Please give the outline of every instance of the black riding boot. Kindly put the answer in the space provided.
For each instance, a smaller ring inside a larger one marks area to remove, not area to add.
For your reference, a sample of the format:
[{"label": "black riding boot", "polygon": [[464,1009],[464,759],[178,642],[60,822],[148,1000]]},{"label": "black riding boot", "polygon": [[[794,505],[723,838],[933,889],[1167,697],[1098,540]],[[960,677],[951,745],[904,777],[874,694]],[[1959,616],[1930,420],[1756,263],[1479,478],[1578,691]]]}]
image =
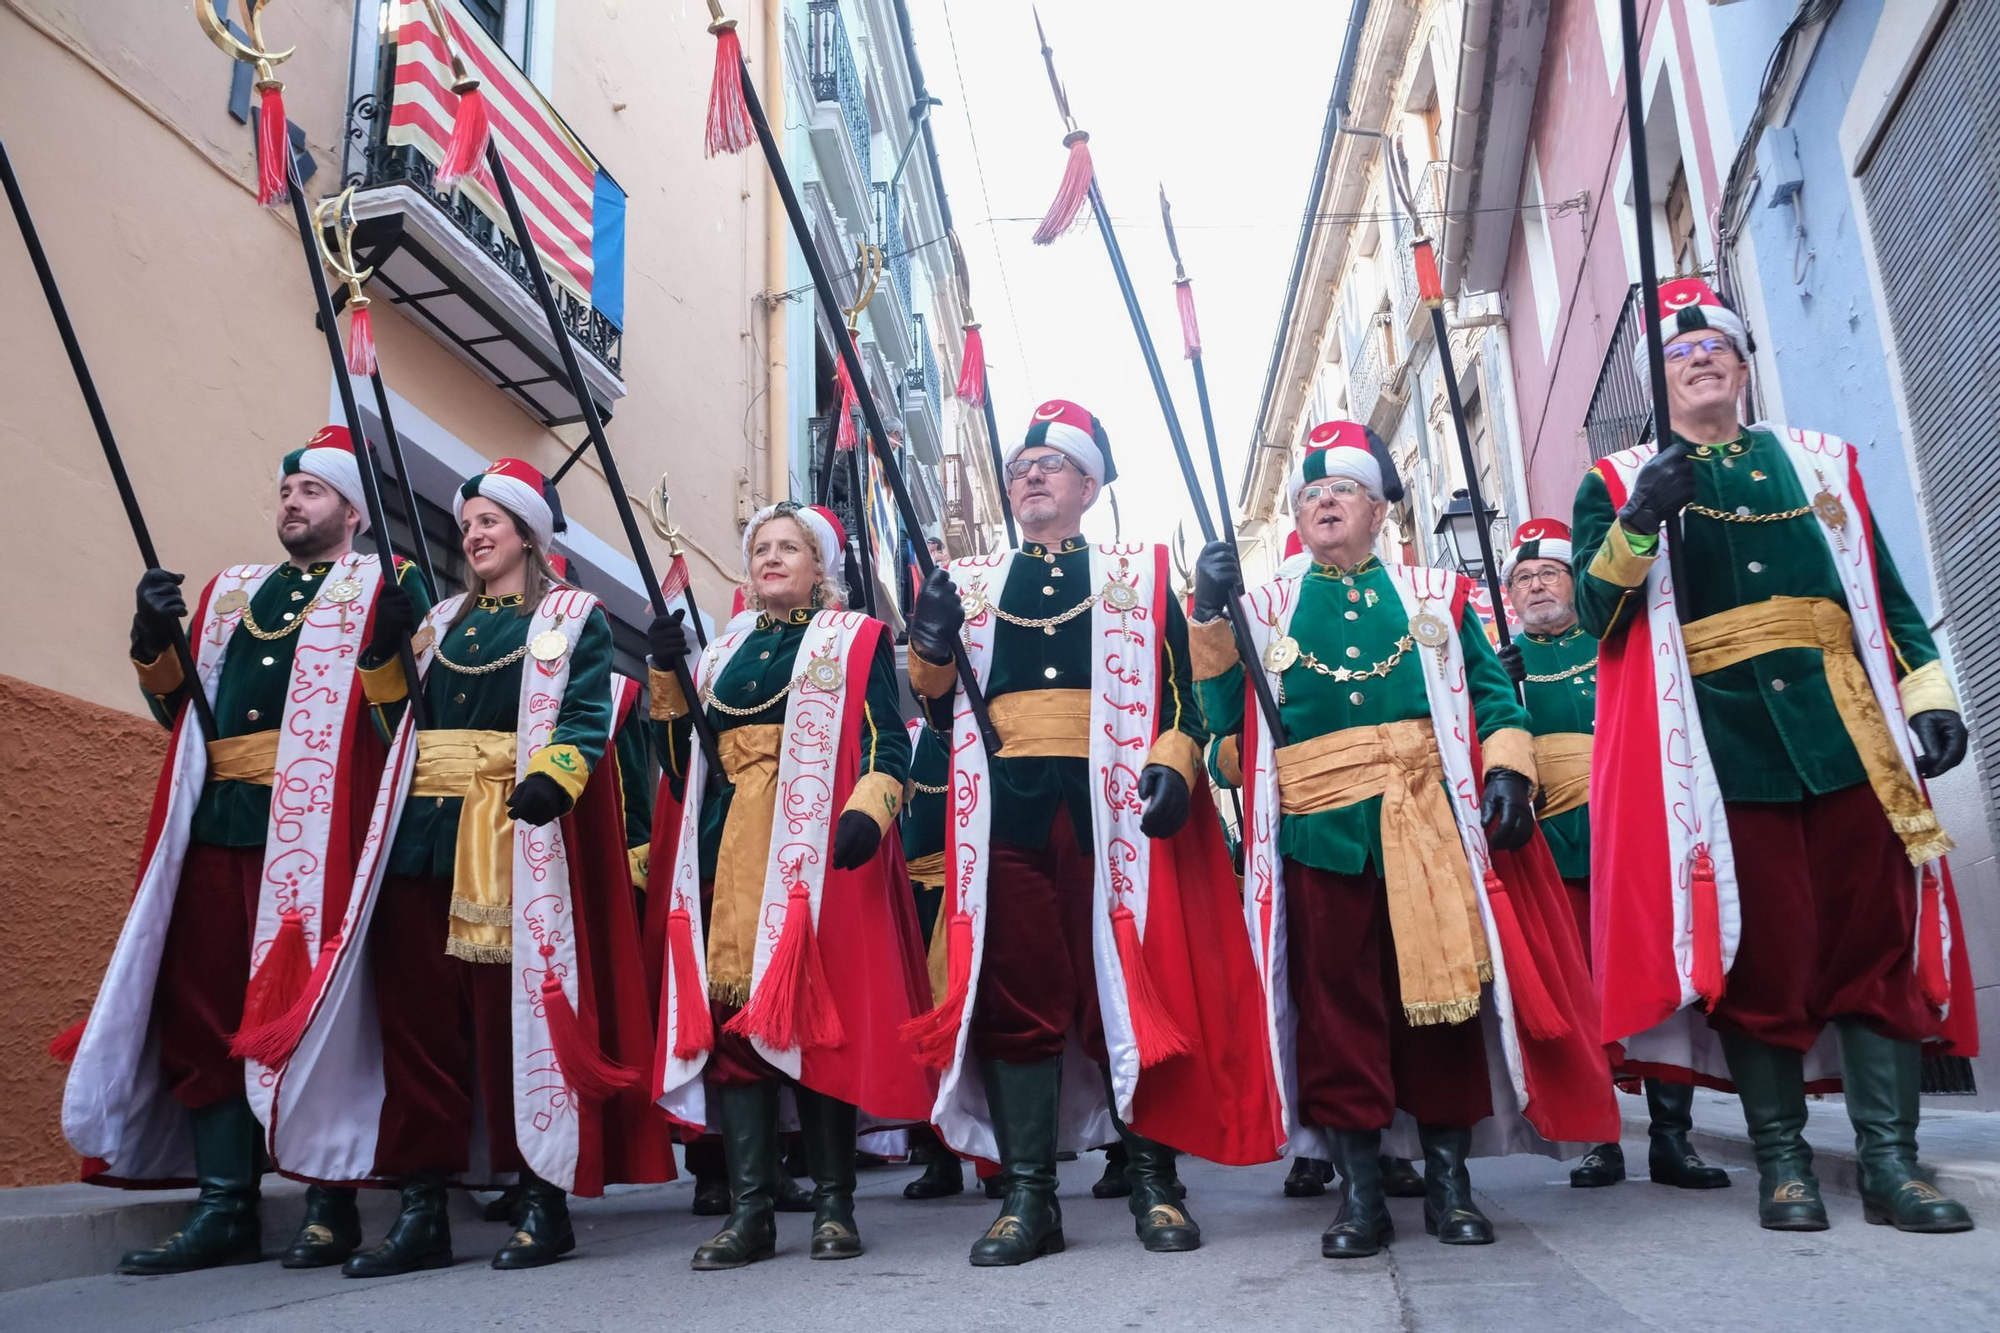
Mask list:
[{"label": "black riding boot", "polygon": [[1730,1181],[1726,1170],[1704,1163],[1688,1140],[1692,1125],[1693,1085],[1646,1078],[1644,1084],[1650,1119],[1649,1173],[1651,1181],[1684,1189],[1711,1189],[1729,1187]]},{"label": "black riding boot", "polygon": [[1093,1197],[1099,1199],[1127,1198],[1131,1192],[1131,1185],[1126,1176],[1127,1156],[1123,1141],[1108,1146],[1105,1150],[1105,1167],[1102,1176],[1092,1186]]},{"label": "black riding boot", "polygon": [[1057,1196],[1056,1136],[1062,1060],[1059,1056],[1030,1064],[982,1061],[981,1071],[993,1120],[1006,1189],[1000,1215],[970,1250],[972,1266],[1013,1266],[1065,1249],[1061,1211]]},{"label": "black riding boot", "polygon": [[359,1248],[362,1233],[355,1188],[315,1185],[307,1187],[305,1210],[300,1229],[292,1245],[281,1258],[281,1266],[290,1269],[331,1267],[342,1263]]},{"label": "black riding boot", "polygon": [[510,1241],[492,1258],[491,1267],[500,1270],[528,1269],[548,1265],[577,1248],[565,1191],[530,1172],[523,1171],[523,1203],[520,1217]]},{"label": "black riding boot", "polygon": [[864,1249],[855,1219],[856,1155],[857,1110],[854,1105],[799,1087],[795,1089],[809,1170],[816,1187],[813,1194],[814,1222],[808,1257],[817,1260],[849,1259],[860,1256]]},{"label": "black riding boot", "polygon": [[374,1249],[356,1252],[344,1262],[343,1275],[353,1278],[393,1276],[416,1271],[449,1267],[453,1262],[444,1176],[440,1173],[426,1173],[406,1178],[401,1185],[401,1210],[384,1241]]},{"label": "black riding boot", "polygon": [[731,1211],[721,1230],[696,1250],[691,1261],[695,1271],[735,1269],[773,1255],[776,1242],[772,1182],[779,1161],[777,1148],[778,1086],[767,1079],[746,1087],[726,1087],[713,1090],[720,1105],[724,1149],[732,1194]]},{"label": "black riding boot", "polygon": [[187,1220],[156,1248],[125,1253],[117,1270],[120,1274],[154,1275],[178,1273],[220,1266],[258,1262],[262,1257],[259,1213],[261,1128],[245,1098],[238,1096],[189,1112],[199,1195]]},{"label": "black riding boot", "polygon": [[1425,1156],[1426,1193],[1424,1208],[1426,1230],[1446,1245],[1480,1245],[1494,1243],[1494,1229],[1474,1200],[1466,1163],[1471,1143],[1471,1129],[1420,1125],[1419,1133]]},{"label": "black riding boot", "polygon": [[1393,1239],[1394,1228],[1386,1203],[1385,1183],[1381,1167],[1385,1159],[1379,1155],[1381,1131],[1333,1131],[1335,1162],[1342,1176],[1342,1203],[1334,1221],[1322,1235],[1322,1255],[1329,1258],[1371,1257]]}]

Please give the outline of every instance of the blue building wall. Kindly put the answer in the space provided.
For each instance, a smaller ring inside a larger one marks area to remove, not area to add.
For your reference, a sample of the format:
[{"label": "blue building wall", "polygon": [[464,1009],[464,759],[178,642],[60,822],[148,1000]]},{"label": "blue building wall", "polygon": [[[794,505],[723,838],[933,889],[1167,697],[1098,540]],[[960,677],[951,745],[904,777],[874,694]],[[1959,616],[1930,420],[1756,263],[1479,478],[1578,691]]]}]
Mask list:
[{"label": "blue building wall", "polygon": [[[1885,0],[1846,0],[1822,34],[1784,124],[1795,132],[1804,185],[1800,200],[1811,263],[1796,255],[1795,214],[1789,203],[1772,209],[1766,189],[1751,200],[1744,246],[1753,247],[1764,309],[1763,327],[1752,327],[1759,345],[1772,348],[1787,424],[1834,433],[1857,446],[1877,522],[1910,591],[1927,615],[1935,616],[1928,557],[1918,519],[1918,501],[1901,434],[1868,262],[1854,213],[1858,203],[1837,139],[1856,76],[1883,13]],[[1711,13],[1730,124],[1741,128],[1752,116],[1765,64],[1795,8],[1792,4],[1748,3],[1715,7]]]}]

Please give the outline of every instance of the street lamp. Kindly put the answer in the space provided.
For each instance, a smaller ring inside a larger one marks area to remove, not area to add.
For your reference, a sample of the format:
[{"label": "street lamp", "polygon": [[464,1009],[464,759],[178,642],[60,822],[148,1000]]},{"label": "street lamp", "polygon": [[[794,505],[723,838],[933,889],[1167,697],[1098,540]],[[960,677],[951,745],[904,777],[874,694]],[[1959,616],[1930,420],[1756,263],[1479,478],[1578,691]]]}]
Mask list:
[{"label": "street lamp", "polygon": [[1466,488],[1454,489],[1450,502],[1439,515],[1433,530],[1434,535],[1448,538],[1450,552],[1459,570],[1471,577],[1479,577],[1484,570],[1479,541],[1480,531],[1489,529],[1498,512],[1485,505],[1483,498],[1476,510]]}]

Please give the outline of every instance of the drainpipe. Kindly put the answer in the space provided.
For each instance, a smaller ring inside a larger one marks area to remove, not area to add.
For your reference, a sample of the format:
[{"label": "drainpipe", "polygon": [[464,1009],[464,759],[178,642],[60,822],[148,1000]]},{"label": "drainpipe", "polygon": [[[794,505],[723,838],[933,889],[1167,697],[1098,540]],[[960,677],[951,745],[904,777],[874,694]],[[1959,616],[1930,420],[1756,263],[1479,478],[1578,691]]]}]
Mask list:
[{"label": "drainpipe", "polygon": [[1487,39],[1492,25],[1492,0],[1467,0],[1459,53],[1445,204],[1446,222],[1440,229],[1443,291],[1456,292],[1462,281],[1463,254],[1470,228],[1463,218],[1463,211],[1469,204],[1473,180],[1477,173],[1477,142],[1479,122],[1485,113],[1483,96],[1489,51]]},{"label": "drainpipe", "polygon": [[1525,468],[1525,449],[1515,388],[1514,368],[1511,349],[1511,332],[1501,313],[1495,312],[1491,326],[1492,349],[1489,382],[1497,386],[1505,407],[1501,415],[1512,447],[1506,451],[1510,483],[1514,494],[1513,512],[1510,516],[1510,531],[1534,515],[1528,489]]},{"label": "drainpipe", "polygon": [[[766,340],[767,504],[791,496],[788,335],[788,303],[775,298],[788,287],[789,219],[773,173],[766,172],[765,207],[766,227]],[[766,0],[764,7],[764,106],[772,126],[786,126],[784,64],[782,37],[782,5],[776,0]]]}]

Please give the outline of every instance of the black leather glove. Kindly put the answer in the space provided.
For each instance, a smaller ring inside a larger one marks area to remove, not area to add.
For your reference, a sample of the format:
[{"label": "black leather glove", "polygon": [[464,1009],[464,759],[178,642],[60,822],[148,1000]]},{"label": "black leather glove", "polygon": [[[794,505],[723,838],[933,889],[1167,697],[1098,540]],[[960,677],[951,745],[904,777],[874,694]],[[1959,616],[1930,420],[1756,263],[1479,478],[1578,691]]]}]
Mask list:
[{"label": "black leather glove", "polygon": [[516,785],[507,802],[509,815],[518,822],[534,826],[546,825],[567,813],[573,804],[568,794],[555,780],[544,773],[531,773]]},{"label": "black leather glove", "polygon": [[670,673],[686,656],[690,646],[688,633],[684,624],[685,614],[683,610],[677,609],[669,613],[654,617],[648,631],[648,643],[654,669]]},{"label": "black leather glove", "polygon": [[1498,851],[1515,851],[1528,842],[1535,828],[1535,818],[1531,801],[1531,784],[1525,776],[1510,769],[1496,767],[1487,769],[1481,805],[1481,820],[1486,829],[1489,848]]},{"label": "black leather glove", "polygon": [[1237,555],[1225,541],[1215,541],[1205,546],[1196,559],[1192,615],[1195,621],[1205,623],[1212,621],[1224,614],[1230,599],[1241,586],[1240,562]]},{"label": "black leather glove", "polygon": [[1507,674],[1517,685],[1525,683],[1526,675],[1525,667],[1518,641],[1510,641],[1506,646],[1498,648],[1495,654],[1500,664]]},{"label": "black leather glove", "polygon": [[1187,821],[1190,810],[1190,794],[1188,784],[1176,770],[1161,764],[1149,764],[1141,771],[1137,791],[1144,805],[1141,822],[1141,831],[1150,838],[1168,838],[1180,831]]},{"label": "black leather glove", "polygon": [[395,654],[412,633],[416,625],[415,604],[400,586],[387,584],[378,592],[371,631],[367,646],[367,654],[372,660],[382,661]]},{"label": "black leather glove", "polygon": [[1693,501],[1695,494],[1695,477],[1692,457],[1685,448],[1675,445],[1662,449],[1642,467],[1617,518],[1628,532],[1646,536],[1657,534],[1663,522]]},{"label": "black leather glove", "polygon": [[1963,761],[1967,748],[1967,729],[1959,713],[1950,710],[1936,709],[1918,713],[1908,719],[1908,724],[1923,751],[1915,759],[1916,771],[1925,779],[1935,778],[1953,769]]},{"label": "black leather glove", "polygon": [[184,576],[158,568],[150,568],[143,574],[136,591],[136,610],[131,633],[132,655],[137,660],[152,661],[171,645],[174,626],[188,614],[181,586]]},{"label": "black leather glove", "polygon": [[882,836],[880,827],[872,816],[861,810],[849,810],[841,815],[836,825],[832,858],[833,867],[843,871],[854,870],[866,864],[879,850]]},{"label": "black leather glove", "polygon": [[946,570],[937,568],[925,579],[918,592],[910,619],[909,634],[910,643],[925,660],[934,664],[954,661],[954,649],[965,619],[964,609],[958,592]]}]

